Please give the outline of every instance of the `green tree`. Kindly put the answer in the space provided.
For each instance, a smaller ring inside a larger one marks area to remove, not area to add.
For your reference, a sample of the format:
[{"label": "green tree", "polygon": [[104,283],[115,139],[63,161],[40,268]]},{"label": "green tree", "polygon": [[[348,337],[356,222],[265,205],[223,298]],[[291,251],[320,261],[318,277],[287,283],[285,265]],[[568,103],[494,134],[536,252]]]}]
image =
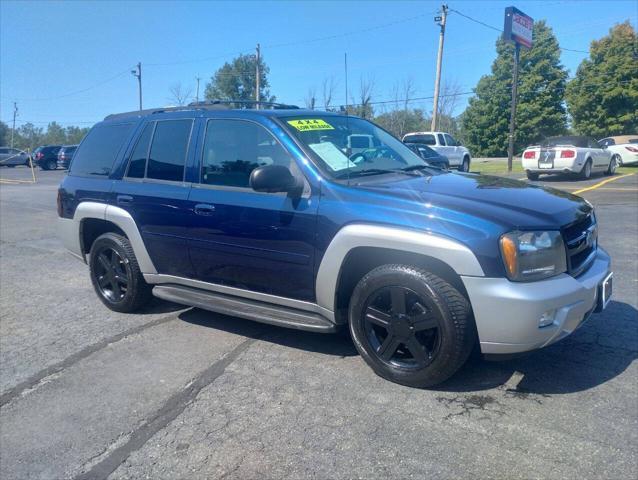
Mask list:
[{"label": "green tree", "polygon": [[5,123],[1,121],[0,122],[0,146],[4,146],[9,144],[10,140],[11,134],[9,126]]},{"label": "green tree", "polygon": [[88,126],[83,128],[75,126],[68,126],[65,131],[66,139],[66,143],[71,145],[75,144],[79,144],[84,137],[90,129]]},{"label": "green tree", "polygon": [[374,121],[398,138],[401,139],[406,133],[411,132],[429,130],[429,120],[425,118],[423,110],[419,109],[396,109],[381,114],[375,117]]},{"label": "green tree", "polygon": [[16,147],[24,150],[28,149],[31,151],[39,146],[43,144],[43,130],[41,127],[37,127],[31,123],[25,123],[16,130],[15,137],[16,135],[15,143]]},{"label": "green tree", "polygon": [[628,20],[611,28],[609,35],[591,43],[589,58],[582,61],[577,70],[575,78],[567,85],[566,96],[568,109],[573,121],[573,128],[580,134],[602,137],[617,134],[634,134],[638,132],[638,41],[636,33]]},{"label": "green tree", "polygon": [[[565,133],[567,126],[567,116],[563,100],[563,96],[566,85],[567,73],[560,61],[560,48],[551,28],[542,20],[534,24],[533,35],[534,47],[529,50],[521,49],[519,68],[519,81],[516,123],[515,152],[548,136]],[[499,38],[496,43],[497,57],[492,65],[491,74],[481,77],[475,89],[475,96],[470,99],[468,107],[462,116],[462,138],[474,155],[491,156],[506,155],[508,140],[514,46]]]},{"label": "green tree", "polygon": [[[207,100],[232,100],[255,101],[256,77],[256,69],[257,61],[255,55],[241,55],[228,63],[226,63],[214,73],[210,81],[206,86],[204,95]],[[270,95],[269,84],[267,77],[269,73],[269,68],[261,57],[260,62],[260,97],[262,101],[267,102],[275,101],[275,97]]]},{"label": "green tree", "polygon": [[48,124],[46,133],[44,134],[43,141],[46,144],[55,144],[62,145],[67,143],[66,133],[65,129],[61,125],[54,121]]}]

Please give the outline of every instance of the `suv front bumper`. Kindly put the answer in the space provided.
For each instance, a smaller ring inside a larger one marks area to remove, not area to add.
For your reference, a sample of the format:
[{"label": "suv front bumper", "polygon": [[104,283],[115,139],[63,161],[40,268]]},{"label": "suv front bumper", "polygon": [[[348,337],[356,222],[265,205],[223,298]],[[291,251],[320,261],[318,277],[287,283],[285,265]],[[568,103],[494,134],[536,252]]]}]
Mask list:
[{"label": "suv front bumper", "polygon": [[[512,282],[505,278],[461,277],[469,296],[475,318],[482,354],[510,354],[534,350],[551,344],[567,336],[577,329],[589,316],[597,306],[599,286],[610,274],[610,258],[604,250],[599,248],[595,259],[589,269],[575,278],[565,273],[547,280],[525,283]],[[553,322],[546,326],[539,326],[540,319],[544,314],[553,316]]]}]

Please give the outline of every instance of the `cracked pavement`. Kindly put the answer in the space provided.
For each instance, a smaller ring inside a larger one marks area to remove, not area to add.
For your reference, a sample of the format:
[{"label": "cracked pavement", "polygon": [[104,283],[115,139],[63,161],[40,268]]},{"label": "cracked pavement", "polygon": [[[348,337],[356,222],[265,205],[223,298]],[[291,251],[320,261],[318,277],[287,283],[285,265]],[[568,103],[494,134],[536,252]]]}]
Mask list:
[{"label": "cracked pavement", "polygon": [[[564,341],[517,360],[489,364],[475,357],[451,380],[430,391],[397,386],[378,377],[359,358],[350,340],[345,335],[325,335],[283,329],[156,301],[143,314],[125,315],[108,311],[94,295],[85,266],[64,252],[55,236],[55,191],[63,172],[39,172],[39,184],[0,186],[0,477],[4,479],[68,479],[347,478],[623,478],[638,478],[638,255],[638,175],[615,181],[616,191],[592,190],[583,195],[597,207],[602,245],[612,254],[615,274],[614,297],[609,307]],[[0,176],[20,175],[22,168],[0,170]]]}]

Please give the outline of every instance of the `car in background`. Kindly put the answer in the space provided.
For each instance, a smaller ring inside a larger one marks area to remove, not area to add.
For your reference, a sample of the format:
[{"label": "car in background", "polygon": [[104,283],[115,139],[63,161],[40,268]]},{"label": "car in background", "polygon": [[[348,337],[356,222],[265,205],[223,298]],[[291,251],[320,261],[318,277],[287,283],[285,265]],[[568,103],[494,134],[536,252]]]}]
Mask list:
[{"label": "car in background", "polygon": [[33,159],[34,163],[38,165],[42,170],[53,170],[57,169],[57,157],[59,152],[62,147],[61,145],[48,145],[44,146],[41,146],[35,149],[33,153]]},{"label": "car in background", "polygon": [[570,174],[576,174],[583,179],[588,179],[596,172],[603,172],[611,176],[617,168],[616,157],[607,149],[602,148],[593,138],[585,136],[555,136],[544,140],[540,145],[530,146],[522,153],[522,165],[529,180],[537,180],[541,174],[563,173]]},{"label": "car in background", "polygon": [[638,135],[624,135],[622,136],[614,136],[605,138],[598,141],[599,145],[603,148],[607,148],[616,158],[616,162],[618,166],[633,164],[638,164]]},{"label": "car in background", "polygon": [[405,143],[416,143],[426,145],[447,158],[451,167],[458,168],[459,171],[465,172],[469,172],[471,159],[470,151],[447,133],[443,132],[412,132],[403,136],[402,141]]},{"label": "car in background", "polygon": [[68,169],[69,165],[74,153],[79,145],[67,145],[62,147],[59,151],[57,158],[57,167],[65,169]]},{"label": "car in background", "polygon": [[7,147],[0,147],[0,166],[14,167],[17,165],[25,165],[29,166],[29,161],[30,157],[27,153],[21,150],[15,148]]},{"label": "car in background", "polygon": [[449,161],[445,156],[441,155],[428,146],[424,144],[412,143],[406,143],[404,144],[417,154],[429,164],[435,167],[447,170],[450,166]]}]

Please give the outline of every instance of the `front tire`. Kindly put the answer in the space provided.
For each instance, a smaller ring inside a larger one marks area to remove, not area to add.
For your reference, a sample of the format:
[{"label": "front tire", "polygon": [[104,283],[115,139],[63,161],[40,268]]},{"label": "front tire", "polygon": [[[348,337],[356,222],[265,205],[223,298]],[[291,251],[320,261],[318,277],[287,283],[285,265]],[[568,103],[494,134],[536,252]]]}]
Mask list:
[{"label": "front tire", "polygon": [[613,155],[611,159],[608,168],[606,172],[605,171],[606,175],[614,175],[617,168],[619,164],[619,158],[621,158],[617,155]]},{"label": "front tire", "polygon": [[91,281],[96,292],[101,301],[111,310],[125,313],[137,311],[151,300],[151,288],[145,281],[141,272],[129,240],[125,237],[114,233],[105,233],[97,238],[91,247],[89,262]]},{"label": "front tire", "polygon": [[463,159],[462,163],[458,168],[459,171],[462,172],[469,172],[470,168],[470,158],[467,156],[466,155]]},{"label": "front tire", "polygon": [[366,363],[380,376],[396,383],[414,387],[428,387],[443,382],[454,374],[465,362],[471,352],[476,339],[476,335],[469,302],[457,289],[442,279],[426,271],[403,265],[383,265],[366,274],[357,285],[351,298],[349,312],[349,327],[355,346]]}]

